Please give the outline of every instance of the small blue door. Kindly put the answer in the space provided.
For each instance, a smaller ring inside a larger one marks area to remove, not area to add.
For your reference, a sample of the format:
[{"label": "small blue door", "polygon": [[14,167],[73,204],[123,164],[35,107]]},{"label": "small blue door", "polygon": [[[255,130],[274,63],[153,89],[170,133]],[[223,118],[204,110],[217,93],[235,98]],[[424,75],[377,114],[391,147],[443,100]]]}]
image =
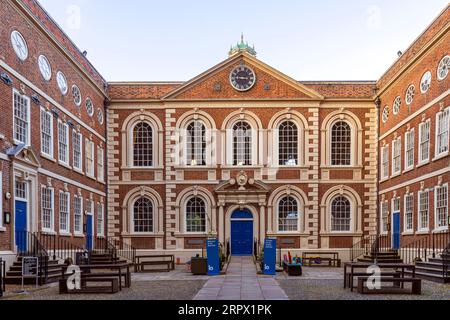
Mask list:
[{"label": "small blue door", "polygon": [[93,219],[92,215],[88,215],[87,217],[86,224],[86,249],[89,251],[93,250]]},{"label": "small blue door", "polygon": [[393,222],[392,233],[392,246],[394,250],[396,250],[400,249],[400,238],[401,234],[400,225],[400,214],[401,213],[397,212],[393,214],[393,219],[392,224]]},{"label": "small blue door", "polygon": [[232,255],[243,256],[251,256],[253,253],[253,217],[250,211],[245,210],[243,211],[237,211],[232,215],[231,228],[231,251]]},{"label": "small blue door", "polygon": [[15,201],[15,235],[16,245],[18,248],[19,252],[26,252],[27,248],[27,203],[23,201]]}]

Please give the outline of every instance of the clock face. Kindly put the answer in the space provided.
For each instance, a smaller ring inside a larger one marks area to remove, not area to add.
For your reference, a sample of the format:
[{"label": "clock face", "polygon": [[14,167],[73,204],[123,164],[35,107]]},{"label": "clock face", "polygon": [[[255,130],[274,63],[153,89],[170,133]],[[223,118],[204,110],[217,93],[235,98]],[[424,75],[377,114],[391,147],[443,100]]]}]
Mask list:
[{"label": "clock face", "polygon": [[236,90],[241,91],[247,91],[249,90],[255,85],[256,81],[256,76],[253,70],[248,67],[244,66],[239,66],[233,70],[230,76],[230,81],[232,85]]}]

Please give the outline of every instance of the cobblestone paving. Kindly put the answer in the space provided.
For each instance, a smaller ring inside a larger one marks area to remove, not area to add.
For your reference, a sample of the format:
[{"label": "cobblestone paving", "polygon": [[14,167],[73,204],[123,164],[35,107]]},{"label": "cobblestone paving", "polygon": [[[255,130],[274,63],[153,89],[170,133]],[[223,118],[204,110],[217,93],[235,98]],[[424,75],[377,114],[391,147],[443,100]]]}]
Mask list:
[{"label": "cobblestone paving", "polygon": [[288,300],[287,296],[273,277],[257,276],[256,266],[253,262],[252,257],[233,257],[227,271],[227,276],[211,278],[193,300]]},{"label": "cobblestone paving", "polygon": [[300,278],[298,277],[290,277],[285,274],[278,274],[277,280],[281,287],[286,293],[291,300],[445,300],[450,301],[450,285],[445,285],[427,281],[423,281],[422,286],[422,296],[392,294],[384,295],[362,295],[343,288],[343,269],[332,269],[304,268],[304,276]]}]

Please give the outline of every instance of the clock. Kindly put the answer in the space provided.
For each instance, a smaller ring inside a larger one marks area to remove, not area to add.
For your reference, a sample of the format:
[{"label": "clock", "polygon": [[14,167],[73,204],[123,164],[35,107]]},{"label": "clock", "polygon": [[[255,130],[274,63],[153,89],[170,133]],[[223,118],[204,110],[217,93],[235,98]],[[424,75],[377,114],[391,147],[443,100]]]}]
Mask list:
[{"label": "clock", "polygon": [[253,70],[247,66],[241,65],[233,70],[230,75],[230,82],[231,84],[236,90],[241,91],[247,91],[249,90],[255,85],[256,81],[256,76]]}]

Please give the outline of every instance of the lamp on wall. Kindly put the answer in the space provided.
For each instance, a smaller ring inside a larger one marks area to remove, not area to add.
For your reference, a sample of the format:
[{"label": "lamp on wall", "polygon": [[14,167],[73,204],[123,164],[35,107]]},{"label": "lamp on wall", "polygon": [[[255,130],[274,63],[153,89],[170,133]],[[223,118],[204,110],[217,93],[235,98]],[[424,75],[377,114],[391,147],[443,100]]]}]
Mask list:
[{"label": "lamp on wall", "polygon": [[4,215],[4,223],[8,225],[11,223],[11,213],[9,212],[5,212]]}]

